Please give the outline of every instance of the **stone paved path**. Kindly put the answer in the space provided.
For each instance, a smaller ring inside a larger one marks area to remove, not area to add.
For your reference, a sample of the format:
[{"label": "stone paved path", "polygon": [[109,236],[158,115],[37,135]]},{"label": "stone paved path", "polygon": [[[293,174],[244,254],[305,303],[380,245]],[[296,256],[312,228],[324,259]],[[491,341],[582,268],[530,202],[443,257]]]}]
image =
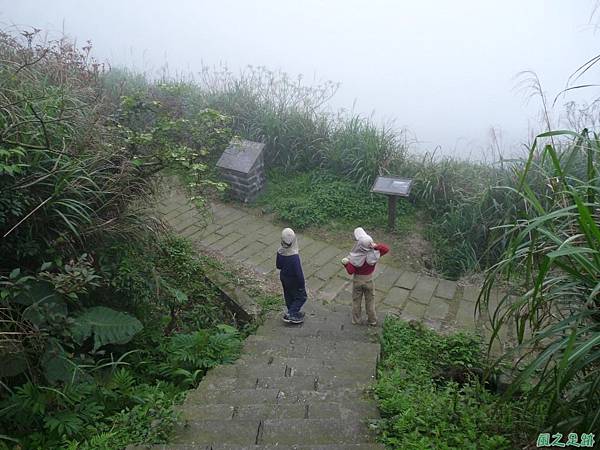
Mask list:
[{"label": "stone paved path", "polygon": [[[160,210],[166,219],[177,232],[193,241],[202,248],[216,251],[265,275],[271,274],[276,275],[274,264],[275,254],[279,245],[281,228],[242,209],[222,204],[212,204],[213,215],[212,222],[207,225],[201,222],[195,208],[187,202],[183,195],[174,191],[166,195]],[[465,329],[469,330],[482,329],[483,320],[474,318],[475,305],[480,290],[474,286],[459,286],[456,282],[432,277],[385,265],[385,255],[376,268],[375,280],[377,311],[381,319],[387,314],[395,314],[407,320],[418,320],[437,330]],[[323,304],[345,305],[349,307],[351,303],[351,278],[340,263],[341,258],[347,255],[349,248],[342,249],[320,241],[315,237],[298,233],[300,252],[310,298],[320,300]]]},{"label": "stone paved path", "polygon": [[[257,333],[246,340],[242,357],[232,365],[221,366],[209,372],[197,389],[189,394],[182,409],[188,426],[179,430],[172,444],[153,446],[162,449],[290,449],[355,450],[380,449],[368,427],[368,420],[378,418],[376,403],[364,392],[374,380],[379,352],[378,329],[365,326],[353,326],[350,321],[351,281],[339,261],[349,250],[334,247],[309,236],[299,235],[299,244],[310,298],[305,308],[308,317],[302,326],[289,326],[283,323],[278,314],[266,320]],[[212,250],[265,274],[275,274],[274,261],[280,238],[280,229],[242,209],[220,204],[213,205],[213,221],[207,226],[181,193],[173,191],[164,196],[159,208],[163,218],[179,233],[203,248]],[[457,286],[454,282],[429,277],[379,264],[375,280],[378,315],[393,313],[403,318],[421,320],[436,328],[476,328],[477,324],[473,318],[477,289]]]}]

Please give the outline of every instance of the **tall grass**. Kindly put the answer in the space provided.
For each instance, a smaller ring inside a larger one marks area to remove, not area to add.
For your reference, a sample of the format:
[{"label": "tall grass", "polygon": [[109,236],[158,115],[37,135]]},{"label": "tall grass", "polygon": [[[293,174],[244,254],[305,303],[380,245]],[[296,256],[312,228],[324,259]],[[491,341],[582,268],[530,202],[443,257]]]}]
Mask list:
[{"label": "tall grass", "polygon": [[400,166],[406,155],[408,147],[404,134],[386,126],[379,126],[369,119],[356,114],[334,113],[327,109],[327,103],[337,90],[337,84],[327,82],[313,86],[304,85],[301,78],[293,79],[283,73],[270,71],[261,67],[255,68],[251,67],[237,75],[225,69],[215,71],[205,67],[198,84],[197,98],[207,106],[223,112],[234,118],[233,126],[235,131],[246,138],[266,142],[267,161],[269,165],[287,171],[324,168],[368,186],[378,174],[392,173]]},{"label": "tall grass", "polygon": [[[491,322],[495,338],[503,328],[514,327],[519,345],[504,356],[510,360],[517,357],[516,376],[512,391],[526,384],[534,385],[528,396],[530,401],[549,400],[545,421],[563,430],[598,431],[600,427],[600,180],[598,173],[600,162],[600,141],[598,135],[584,130],[581,134],[568,131],[549,132],[538,136],[531,149],[530,157],[519,173],[519,182],[515,191],[523,206],[520,210],[521,217],[505,226],[509,242],[499,261],[487,274],[481,305],[488,307],[492,301],[492,289],[500,279],[506,281],[515,289],[502,299],[497,309],[492,307]],[[535,158],[539,145],[548,137],[570,137],[570,144],[561,148],[559,143],[545,145],[541,151],[541,160],[536,163]],[[532,181],[544,181],[545,190],[532,185]]]},{"label": "tall grass", "polygon": [[24,43],[9,35],[0,33],[0,116],[0,236],[0,273],[16,266],[27,267],[45,257],[50,248],[55,254],[63,249],[81,248],[82,243],[109,231],[126,232],[132,221],[118,220],[127,216],[126,206],[132,199],[149,192],[149,184],[143,170],[133,165],[131,151],[119,143],[120,131],[109,123],[111,106],[106,100],[99,82],[100,68],[89,56],[89,49],[79,50],[67,41],[37,42],[29,33]]},{"label": "tall grass", "polygon": [[427,154],[421,157],[409,154],[400,174],[414,178],[413,197],[417,205],[428,212],[432,223],[425,232],[436,248],[436,264],[438,271],[449,277],[459,277],[464,274],[478,271],[497,261],[497,257],[505,242],[502,231],[493,229],[518,213],[518,203],[516,197],[511,191],[499,189],[499,186],[515,185],[515,171],[523,162],[518,160],[487,163],[464,160],[453,157],[436,157],[432,154]]}]

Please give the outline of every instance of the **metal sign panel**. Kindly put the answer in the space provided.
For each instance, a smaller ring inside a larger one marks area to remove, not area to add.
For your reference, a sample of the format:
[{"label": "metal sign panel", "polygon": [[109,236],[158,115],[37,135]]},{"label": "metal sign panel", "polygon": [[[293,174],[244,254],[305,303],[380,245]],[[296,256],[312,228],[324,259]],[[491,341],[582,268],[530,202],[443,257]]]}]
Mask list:
[{"label": "metal sign panel", "polygon": [[372,188],[372,192],[385,194],[397,196],[408,197],[411,189],[413,180],[412,179],[392,177],[388,177],[378,176]]}]

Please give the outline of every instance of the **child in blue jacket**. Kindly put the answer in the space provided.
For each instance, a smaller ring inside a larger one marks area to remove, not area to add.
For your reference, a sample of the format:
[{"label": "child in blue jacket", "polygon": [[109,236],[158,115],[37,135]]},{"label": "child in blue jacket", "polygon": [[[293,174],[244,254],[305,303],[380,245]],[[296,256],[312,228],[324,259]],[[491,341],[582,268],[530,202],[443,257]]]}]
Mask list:
[{"label": "child in blue jacket", "polygon": [[298,246],[297,239],[293,230],[289,228],[285,228],[282,232],[281,239],[281,245],[277,253],[276,264],[276,268],[280,270],[280,278],[283,288],[286,305],[288,312],[284,315],[283,319],[286,323],[299,324],[304,321],[304,314],[301,309],[307,299],[307,294],[305,288],[305,281],[302,269]]}]

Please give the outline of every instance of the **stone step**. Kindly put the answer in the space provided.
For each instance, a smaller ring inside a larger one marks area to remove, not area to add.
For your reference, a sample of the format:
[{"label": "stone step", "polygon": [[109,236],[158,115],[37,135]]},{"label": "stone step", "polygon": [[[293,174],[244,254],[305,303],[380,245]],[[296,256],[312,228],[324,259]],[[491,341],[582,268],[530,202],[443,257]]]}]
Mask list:
[{"label": "stone step", "polygon": [[351,309],[349,306],[338,307],[333,307],[329,304],[325,305],[321,301],[317,300],[308,300],[303,307],[303,310],[308,314],[313,315],[317,318],[339,318],[343,320],[347,317],[350,317]]},{"label": "stone step", "polygon": [[370,443],[354,444],[347,443],[344,444],[308,445],[254,445],[244,446],[224,444],[164,444],[133,446],[128,447],[127,450],[385,450],[385,446],[378,444],[368,444]]},{"label": "stone step", "polygon": [[272,388],[262,389],[211,390],[195,390],[190,392],[187,396],[185,405],[228,404],[234,406],[260,404],[284,404],[328,402],[333,402],[344,403],[364,399],[365,395],[364,391],[355,389],[343,388],[318,391],[296,389],[291,380],[290,387],[283,389],[276,389]]},{"label": "stone step", "polygon": [[286,371],[283,376],[311,375],[320,375],[319,370],[322,369],[327,372],[327,376],[335,375],[334,369],[339,374],[349,373],[356,374],[374,374],[374,368],[377,362],[378,354],[374,352],[362,353],[356,352],[336,353],[335,351],[319,350],[314,350],[310,356],[295,357],[294,356],[258,354],[252,355],[245,355],[238,360],[237,364],[242,365],[253,365],[274,366],[284,367]]},{"label": "stone step", "polygon": [[351,340],[366,342],[377,342],[377,334],[379,329],[365,326],[352,324],[350,314],[339,313],[335,313],[335,316],[315,317],[307,316],[303,324],[288,324],[279,319],[281,317],[273,318],[278,320],[270,320],[257,330],[257,335],[266,336],[291,336],[314,337],[323,336],[336,341]]},{"label": "stone step", "polygon": [[355,420],[320,419],[289,420],[269,420],[263,421],[259,434],[257,444],[283,445],[306,444],[313,445],[354,443],[372,442],[373,436],[370,432],[368,426],[364,421]]},{"label": "stone step", "polygon": [[295,357],[297,356],[278,356],[255,354],[244,354],[232,365],[262,364],[265,366],[277,365],[291,367],[300,367],[331,368],[343,366],[339,371],[343,373],[343,369],[359,369],[367,364],[360,357],[368,358],[371,354],[364,352],[357,352],[356,356],[347,356],[343,355],[337,356],[329,352],[329,350],[315,349],[314,355]]},{"label": "stone step", "polygon": [[366,351],[379,352],[380,346],[378,342],[367,342],[365,343],[353,341],[328,341],[323,339],[310,337],[304,337],[300,339],[288,335],[284,335],[280,337],[276,336],[252,335],[245,340],[245,344],[250,346],[269,345],[275,348],[286,348],[293,347],[301,351],[308,346],[309,350],[314,348],[327,350],[331,349],[344,350],[350,349],[360,351]]},{"label": "stone step", "polygon": [[211,445],[213,449],[224,444],[235,445],[239,448],[244,446],[259,445],[306,445],[351,444],[372,442],[373,438],[365,422],[358,420],[320,419],[275,419],[260,421],[227,421],[215,420],[193,421],[188,422],[186,429],[176,438],[175,443],[194,443],[197,449],[199,445]]},{"label": "stone step", "polygon": [[[309,324],[321,326],[326,326],[330,324],[335,325],[352,325],[351,318],[351,308],[348,306],[341,305],[336,305],[339,309],[335,311],[329,310],[319,305],[315,305],[311,307],[306,306],[302,309],[306,314],[304,325],[309,325]],[[266,326],[273,325],[270,321]],[[363,327],[356,327],[357,329],[361,329]]]},{"label": "stone step", "polygon": [[243,420],[292,419],[341,419],[345,420],[352,419],[379,419],[379,413],[377,409],[372,403],[360,400],[349,402],[326,402],[290,403],[269,404],[265,403],[234,406],[229,404],[200,404],[186,403],[181,409],[185,420]]},{"label": "stone step", "polygon": [[[245,353],[257,358],[271,357],[296,358],[304,358],[308,357],[331,360],[361,360],[365,364],[376,364],[379,351],[379,346],[375,344],[367,344],[363,346],[352,347],[351,343],[342,341],[343,345],[336,346],[336,341],[322,341],[324,345],[308,345],[308,343],[281,345],[275,345],[271,343],[263,341],[264,342],[249,342],[244,347]],[[354,342],[357,344],[363,344],[359,342]]]},{"label": "stone step", "polygon": [[287,389],[292,385],[299,390],[312,390],[321,391],[335,389],[348,388],[363,389],[367,387],[375,381],[374,376],[367,379],[358,379],[352,374],[328,375],[327,376],[317,375],[311,375],[288,377],[283,376],[277,377],[260,376],[255,378],[246,377],[246,378],[223,377],[219,378],[212,377],[206,378],[202,381],[196,390],[201,391],[210,391],[219,389],[223,390],[246,389]]},{"label": "stone step", "polygon": [[257,335],[264,336],[293,336],[301,338],[307,337],[318,338],[323,340],[338,341],[351,341],[369,343],[376,343],[378,339],[377,331],[371,332],[364,332],[365,326],[356,326],[357,329],[361,328],[364,330],[353,330],[345,325],[337,327],[316,327],[308,325],[305,323],[301,326],[262,327],[257,331]]},{"label": "stone step", "polygon": [[263,360],[238,360],[235,364],[219,366],[213,369],[206,375],[205,379],[232,378],[240,378],[247,377],[256,379],[262,377],[291,377],[311,375],[316,375],[325,378],[347,373],[352,373],[355,378],[360,381],[368,380],[375,375],[375,366],[370,366],[360,361],[332,361],[328,364],[321,360],[320,364],[316,364],[312,358],[277,358],[273,357],[272,364],[267,363],[271,359]]},{"label": "stone step", "polygon": [[178,430],[177,434],[173,440],[175,444],[179,443],[194,444],[195,448],[217,444],[232,444],[240,448],[244,446],[256,445],[259,434],[261,425],[261,420],[230,421],[216,420],[212,420],[208,420],[188,421],[183,429]]},{"label": "stone step", "polygon": [[[321,326],[319,327],[336,326],[345,325],[351,328],[352,323],[351,320],[351,313],[349,309],[347,311],[322,313],[307,315],[304,325]],[[353,327],[360,331],[362,327]]]},{"label": "stone step", "polygon": [[[320,306],[316,305],[314,306],[304,306],[302,310],[306,315],[305,322],[322,323],[327,322],[350,323],[351,315],[350,307],[346,307],[346,310],[333,311],[324,309]],[[284,310],[286,306],[282,306],[282,310]]]},{"label": "stone step", "polygon": [[376,367],[363,364],[344,364],[337,361],[334,366],[316,366],[302,363],[303,358],[285,358],[288,360],[295,360],[287,364],[280,365],[276,364],[265,365],[263,362],[254,363],[250,362],[242,364],[226,365],[220,366],[210,371],[207,377],[217,377],[238,378],[249,377],[255,379],[261,377],[291,377],[311,375],[317,375],[321,377],[331,377],[345,373],[351,373],[358,381],[369,380],[375,375]]},{"label": "stone step", "polygon": [[[243,348],[244,353],[249,354],[260,354],[271,353],[276,354],[279,356],[292,356],[301,357],[309,354],[309,343],[302,340],[295,340],[286,335],[282,339],[272,336],[264,336],[252,335],[247,338],[244,343]],[[332,344],[330,347],[335,348]]]},{"label": "stone step", "polygon": [[278,365],[274,366],[271,365],[266,367],[262,364],[240,364],[238,361],[236,364],[228,365],[222,365],[212,369],[205,377],[202,381],[212,378],[216,379],[223,378],[248,378],[255,379],[261,376],[276,377],[286,376],[287,367],[282,367]]}]

